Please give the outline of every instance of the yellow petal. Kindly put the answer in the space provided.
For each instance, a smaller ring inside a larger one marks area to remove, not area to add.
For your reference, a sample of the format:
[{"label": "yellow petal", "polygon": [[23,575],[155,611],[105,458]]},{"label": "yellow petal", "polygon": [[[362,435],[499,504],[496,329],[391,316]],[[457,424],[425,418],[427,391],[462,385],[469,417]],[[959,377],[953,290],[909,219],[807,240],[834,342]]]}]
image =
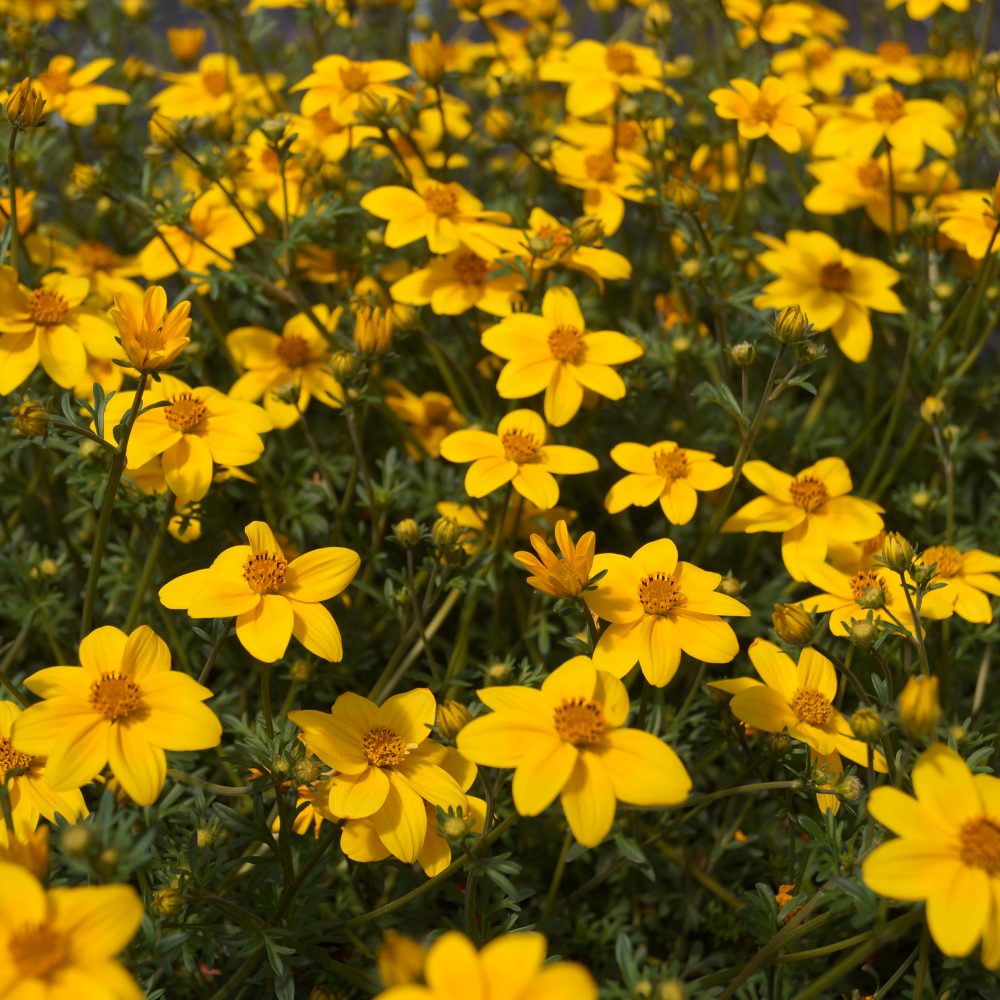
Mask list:
[{"label": "yellow petal", "polygon": [[360,565],[360,558],[356,552],[346,548],[326,547],[303,554],[289,563],[281,592],[299,601],[318,602],[328,600],[343,591],[353,579]]},{"label": "yellow petal", "polygon": [[362,772],[353,775],[340,774],[333,777],[326,784],[328,809],[335,816],[348,819],[369,817],[381,809],[389,793],[389,781],[385,773],[378,767],[366,767]]},{"label": "yellow petal", "polygon": [[236,620],[236,634],[242,644],[252,656],[264,663],[273,663],[284,655],[292,634],[294,618],[290,602],[279,594],[260,595],[259,603],[252,609],[238,616]]},{"label": "yellow petal", "polygon": [[311,652],[330,662],[339,662],[343,657],[343,649],[341,633],[333,617],[327,609],[319,604],[305,603],[289,598],[293,614],[293,635]]},{"label": "yellow petal", "polygon": [[425,838],[427,826],[427,813],[423,800],[396,775],[389,772],[389,790],[383,805],[373,817],[375,828],[383,844],[398,859],[408,864],[416,860]]},{"label": "yellow petal", "polygon": [[550,805],[565,786],[575,766],[579,753],[576,747],[553,736],[551,742],[536,744],[536,750],[521,761],[515,773],[512,790],[515,807],[520,814],[526,816],[536,816]]},{"label": "yellow petal", "polygon": [[595,755],[579,754],[573,771],[561,795],[561,801],[566,818],[574,837],[584,846],[595,847],[601,842],[610,830],[614,819],[616,804],[615,794],[610,776],[602,762]]},{"label": "yellow petal", "polygon": [[616,798],[627,803],[643,806],[661,806],[672,805],[685,801],[693,784],[683,764],[672,749],[652,734],[634,729],[618,729],[606,735],[606,746],[597,750],[611,778]]}]

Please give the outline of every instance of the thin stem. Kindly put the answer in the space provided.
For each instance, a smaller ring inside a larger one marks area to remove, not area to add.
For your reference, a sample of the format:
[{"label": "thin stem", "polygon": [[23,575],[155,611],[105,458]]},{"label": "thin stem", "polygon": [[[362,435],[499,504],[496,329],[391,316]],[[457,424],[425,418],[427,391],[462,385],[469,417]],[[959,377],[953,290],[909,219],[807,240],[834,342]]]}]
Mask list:
[{"label": "thin stem", "polygon": [[8,147],[7,161],[10,208],[9,222],[10,230],[9,257],[15,271],[19,271],[20,243],[20,237],[18,225],[18,216],[15,151],[19,129],[12,127]]},{"label": "thin stem", "polygon": [[554,907],[565,868],[568,855],[574,839],[571,831],[567,830],[549,885],[542,912],[542,919],[549,917]]},{"label": "thin stem", "polygon": [[211,649],[198,679],[198,684],[206,684],[212,668],[221,650],[222,646],[232,630],[234,619],[229,619],[226,623],[225,627],[216,640]]},{"label": "thin stem", "polygon": [[928,926],[925,924],[921,938],[919,949],[919,961],[914,983],[913,1000],[923,1000],[925,991],[924,987],[928,965],[930,936]]},{"label": "thin stem", "polygon": [[9,670],[31,630],[33,615],[32,611],[22,626],[0,664],[0,683],[17,703],[23,708],[27,706],[27,701],[11,680],[9,676]]},{"label": "thin stem", "polygon": [[146,556],[141,574],[129,607],[124,627],[125,632],[131,632],[138,619],[144,597],[155,569],[170,522],[174,512],[173,506],[168,496],[165,506],[164,512],[160,519],[155,536]]},{"label": "thin stem", "polygon": [[267,664],[260,664],[260,691],[261,705],[264,715],[266,732],[269,739],[273,738],[274,734],[274,725],[272,711],[270,692],[270,666]]}]

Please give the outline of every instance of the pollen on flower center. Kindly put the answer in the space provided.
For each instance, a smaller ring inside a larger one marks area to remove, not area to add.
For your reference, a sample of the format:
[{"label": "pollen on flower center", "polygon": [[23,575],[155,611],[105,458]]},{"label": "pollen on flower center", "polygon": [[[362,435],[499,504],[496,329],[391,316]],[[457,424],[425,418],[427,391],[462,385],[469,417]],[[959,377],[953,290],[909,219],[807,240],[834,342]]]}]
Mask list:
[{"label": "pollen on flower center", "polygon": [[183,392],[173,397],[169,406],[165,409],[164,416],[169,426],[174,430],[183,433],[191,433],[199,427],[207,412],[205,405],[188,392]]},{"label": "pollen on flower center", "polygon": [[61,294],[48,288],[41,288],[31,292],[29,299],[29,314],[34,323],[47,326],[57,324],[62,321],[69,309],[69,305]]},{"label": "pollen on flower center", "polygon": [[8,943],[9,953],[21,976],[27,979],[34,978],[43,979],[63,965],[67,957],[67,944],[65,936],[45,923],[23,927],[10,936]]},{"label": "pollen on flower center", "polygon": [[876,51],[879,58],[888,63],[901,63],[911,52],[910,48],[906,43],[895,41],[885,41],[878,45]]},{"label": "pollen on flower center", "polygon": [[219,96],[225,93],[229,90],[229,81],[225,72],[221,70],[208,70],[201,74],[202,84],[211,96]]},{"label": "pollen on flower center", "polygon": [[446,425],[451,413],[451,409],[448,404],[439,400],[431,398],[424,402],[424,410],[425,420],[428,425],[437,426]]},{"label": "pollen on flower center", "polygon": [[504,432],[501,436],[501,440],[507,460],[516,462],[518,464],[523,464],[533,461],[537,455],[539,444],[534,435],[517,429]]},{"label": "pollen on flower center", "polygon": [[671,451],[657,450],[653,455],[654,466],[657,474],[670,482],[687,477],[690,469],[686,454],[683,449],[678,448]]},{"label": "pollen on flower center", "polygon": [[820,271],[820,283],[822,287],[830,291],[843,292],[850,288],[852,279],[851,271],[839,261],[823,265]]},{"label": "pollen on flower center", "polygon": [[303,338],[294,334],[286,334],[281,339],[276,348],[276,352],[279,358],[287,367],[295,369],[303,366],[310,356],[310,350],[308,342]]},{"label": "pollen on flower center", "polygon": [[85,265],[92,271],[110,271],[117,263],[116,256],[112,250],[102,243],[95,241],[84,241],[76,246],[76,254]]},{"label": "pollen on flower center", "polygon": [[617,148],[622,149],[632,149],[638,147],[642,134],[638,126],[635,122],[627,121],[619,121],[615,127],[615,131]]},{"label": "pollen on flower center", "polygon": [[807,62],[810,66],[817,67],[825,65],[831,61],[832,57],[832,50],[826,45],[822,43],[803,46],[803,51]]},{"label": "pollen on flower center", "polygon": [[280,554],[273,552],[251,552],[244,565],[243,574],[245,580],[252,590],[261,595],[277,593],[284,581],[288,563]]},{"label": "pollen on flower center", "polygon": [[369,76],[367,71],[363,67],[353,63],[351,63],[346,66],[340,68],[339,71],[340,80],[345,90],[353,93],[357,93],[363,90],[369,84]]},{"label": "pollen on flower center", "polygon": [[537,232],[538,239],[546,241],[548,245],[546,253],[542,255],[556,260],[564,251],[572,246],[572,236],[566,229],[549,226],[543,226]]},{"label": "pollen on flower center", "polygon": [[905,97],[897,91],[892,90],[888,93],[882,94],[875,97],[872,106],[875,120],[892,123],[897,121],[903,116],[905,109]]},{"label": "pollen on flower center", "polygon": [[662,616],[667,614],[677,605],[683,601],[683,595],[678,582],[673,575],[660,573],[656,573],[645,577],[640,581],[638,591],[638,598],[646,614]]},{"label": "pollen on flower center", "polygon": [[560,326],[553,329],[548,336],[548,347],[553,357],[557,360],[573,364],[581,364],[586,356],[586,348],[581,331],[575,327],[567,326]]},{"label": "pollen on flower center", "polygon": [[635,73],[637,69],[634,53],[625,45],[617,43],[610,46],[607,50],[605,56],[606,67],[613,73],[618,75]]},{"label": "pollen on flower center", "polygon": [[590,179],[601,182],[607,182],[612,180],[614,175],[615,163],[614,159],[609,152],[603,152],[588,155],[584,157],[585,172]]},{"label": "pollen on flower center", "polygon": [[877,570],[871,569],[859,572],[850,581],[851,592],[855,600],[860,600],[873,590],[880,590],[884,593],[885,589],[884,582]]},{"label": "pollen on flower center", "polygon": [[789,487],[793,503],[797,506],[811,513],[823,506],[829,498],[826,486],[820,481],[812,477],[802,477],[794,480]]},{"label": "pollen on flower center", "polygon": [[874,161],[868,161],[857,168],[856,175],[860,184],[867,189],[880,189],[885,186],[885,174],[880,165]]},{"label": "pollen on flower center", "polygon": [[773,123],[776,115],[776,110],[775,106],[763,98],[759,98],[750,106],[750,114],[752,123],[765,123],[769,125]]},{"label": "pollen on flower center", "polygon": [[588,745],[597,742],[605,733],[605,721],[601,705],[592,700],[577,697],[565,700],[554,710],[554,725],[557,733],[564,741],[577,745]]},{"label": "pollen on flower center", "polygon": [[370,764],[379,767],[388,767],[398,765],[406,757],[408,750],[405,741],[390,729],[383,727],[374,727],[366,732],[362,739],[362,748]]},{"label": "pollen on flower center", "polygon": [[818,726],[822,726],[828,723],[833,716],[834,710],[829,699],[815,689],[809,688],[800,688],[794,694],[790,703],[792,710],[801,721]]},{"label": "pollen on flower center", "polygon": [[962,562],[961,553],[953,546],[930,546],[922,554],[921,560],[925,566],[936,565],[935,575],[940,577],[949,578],[960,574]]},{"label": "pollen on flower center", "polygon": [[484,282],[489,271],[489,264],[477,255],[469,251],[463,251],[458,254],[453,263],[453,268],[457,276],[462,283],[468,285],[479,285]]},{"label": "pollen on flower center", "polygon": [[456,210],[458,202],[457,192],[450,185],[432,185],[425,190],[423,197],[428,208],[438,216],[448,216]]},{"label": "pollen on flower center", "polygon": [[90,697],[91,706],[111,722],[127,717],[140,707],[141,697],[140,688],[131,677],[115,673],[102,673],[100,680],[92,683]]},{"label": "pollen on flower center", "polygon": [[70,88],[70,74],[65,71],[60,71],[47,69],[38,76],[38,82],[42,84],[45,88],[54,94],[63,94],[68,92]]},{"label": "pollen on flower center", "polygon": [[984,816],[965,823],[960,832],[961,856],[963,862],[970,866],[982,869],[990,876],[1000,875],[1000,823],[988,817]]},{"label": "pollen on flower center", "polygon": [[8,771],[30,767],[34,759],[32,755],[23,753],[14,749],[8,739],[0,736],[0,782]]}]

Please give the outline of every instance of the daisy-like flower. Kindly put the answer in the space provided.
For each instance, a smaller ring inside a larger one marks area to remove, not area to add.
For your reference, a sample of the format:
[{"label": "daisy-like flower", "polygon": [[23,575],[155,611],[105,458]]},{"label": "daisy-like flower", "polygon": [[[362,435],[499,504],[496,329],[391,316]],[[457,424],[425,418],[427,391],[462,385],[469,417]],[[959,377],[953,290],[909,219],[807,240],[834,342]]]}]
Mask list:
[{"label": "daisy-like flower", "polygon": [[741,47],[746,48],[753,44],[758,38],[773,45],[787,45],[796,34],[807,37],[818,36],[832,38],[837,36],[848,27],[848,22],[840,15],[816,3],[798,2],[781,2],[766,4],[761,0],[724,0],[724,8],[727,16],[741,25],[736,34]]},{"label": "daisy-like flower", "polygon": [[[41,816],[54,823],[58,814],[71,821],[87,815],[87,809],[78,787],[60,792],[52,788],[47,778],[46,758],[22,752],[11,744],[12,727],[23,711],[10,701],[0,701],[0,783],[5,784],[8,793],[15,838],[23,840],[35,830]],[[0,825],[0,846],[5,846],[11,841],[5,822]],[[12,771],[20,772],[9,776]]]},{"label": "daisy-like flower", "polygon": [[208,568],[179,576],[160,589],[159,600],[168,608],[187,611],[191,618],[236,618],[236,634],[243,646],[257,659],[267,664],[283,657],[292,636],[317,656],[332,662],[340,662],[343,652],[340,630],[329,611],[320,604],[342,593],[354,578],[361,560],[351,549],[336,547],[319,548],[288,561],[268,524],[256,520],[245,528],[249,544],[226,548]]},{"label": "daisy-like flower", "polygon": [[862,862],[862,876],[865,884],[877,894],[905,901],[926,901],[926,920],[932,937],[945,956],[966,957],[982,940],[982,963],[991,970],[1000,966],[1000,777],[973,773],[966,762],[948,746],[937,743],[920,755],[912,771],[913,796],[888,785],[874,789],[868,801],[869,814],[899,837],[877,847]]},{"label": "daisy-like flower", "polygon": [[545,964],[546,938],[535,931],[506,934],[491,941],[478,953],[467,937],[457,931],[449,931],[437,937],[427,952],[423,964],[423,984],[405,983],[393,986],[378,995],[374,1000],[453,1000],[457,995],[468,996],[470,1000],[561,1000],[597,1000],[597,986],[589,972],[581,965],[573,962],[559,961]]},{"label": "daisy-like flower", "polygon": [[795,89],[778,77],[766,76],[759,87],[747,79],[732,79],[728,88],[716,88],[708,95],[716,106],[716,113],[720,118],[736,120],[739,135],[749,140],[767,137],[788,153],[796,153],[802,148],[803,140],[813,134],[815,127],[815,117],[806,107],[813,101],[807,93]]},{"label": "daisy-like flower", "polygon": [[284,77],[279,74],[267,74],[262,78],[257,74],[243,74],[236,59],[221,53],[210,53],[200,60],[196,71],[185,73],[162,73],[162,79],[172,84],[152,97],[149,104],[162,114],[174,119],[192,118],[201,116],[214,117],[235,111],[266,110],[272,105],[267,89],[276,90],[284,84]]},{"label": "daisy-like flower", "polygon": [[478,695],[493,713],[473,720],[457,736],[458,751],[481,766],[514,768],[513,799],[519,815],[538,816],[558,795],[573,837],[589,848],[598,845],[610,831],[618,800],[634,805],[663,807],[685,801],[692,783],[682,763],[670,747],[648,732],[622,728],[629,711],[628,692],[617,677],[597,667],[589,657],[577,656],[565,663],[545,679],[540,690],[519,686],[499,686],[479,690]]},{"label": "daisy-like flower", "polygon": [[905,3],[907,16],[915,20],[924,20],[934,15],[942,6],[958,12],[965,12],[969,11],[972,0],[885,0],[885,9],[893,9],[897,8]]},{"label": "daisy-like flower", "polygon": [[337,53],[323,58],[313,64],[313,72],[291,88],[292,92],[305,90],[301,105],[302,115],[311,115],[324,107],[336,121],[353,124],[363,97],[381,99],[391,105],[407,97],[407,93],[391,82],[409,76],[411,70],[404,63],[392,60],[355,61]]},{"label": "daisy-like flower", "polygon": [[96,119],[97,107],[105,105],[128,105],[132,99],[125,91],[92,82],[115,63],[111,58],[98,59],[78,68],[73,57],[65,55],[56,55],[50,61],[47,67],[34,78],[33,82],[46,100],[46,112],[55,111],[68,123],[78,126],[91,125]]},{"label": "daisy-like flower", "polygon": [[765,494],[747,504],[727,519],[722,528],[722,532],[782,532],[782,555],[786,568],[795,580],[805,580],[802,560],[825,560],[831,536],[840,541],[858,541],[872,537],[883,528],[882,507],[872,501],[849,496],[852,486],[850,471],[841,458],[827,457],[804,469],[793,477],[762,461],[748,461],[743,468],[743,476]]},{"label": "daisy-like flower", "polygon": [[753,301],[755,307],[780,309],[797,304],[805,313],[817,331],[829,330],[841,351],[854,363],[868,359],[872,341],[871,310],[896,314],[906,311],[892,287],[899,279],[899,273],[877,259],[861,256],[841,247],[832,237],[822,232],[791,230],[784,241],[760,233],[756,237],[769,248],[758,256],[761,265],[778,276]]},{"label": "daisy-like flower", "polygon": [[987,254],[1000,252],[1000,175],[992,191],[965,191],[952,193],[942,197],[935,207],[941,218],[940,230],[942,234],[962,246],[968,255],[975,260],[982,260]]},{"label": "daisy-like flower", "polygon": [[115,308],[110,311],[120,333],[120,342],[132,366],[140,372],[156,371],[172,363],[190,342],[189,333],[191,326],[189,301],[181,302],[169,311],[165,290],[160,286],[149,287],[140,301],[127,294],[118,294],[115,298]]},{"label": "daisy-like flower", "polygon": [[649,446],[625,441],[611,449],[611,459],[628,474],[613,485],[605,498],[605,508],[614,515],[632,505],[646,507],[658,500],[665,516],[673,524],[687,524],[693,518],[697,504],[697,491],[712,491],[720,488],[732,480],[732,469],[714,462],[715,454],[683,448],[673,441],[661,441]]},{"label": "daisy-like flower", "polygon": [[[261,435],[272,429],[271,419],[261,407],[229,397],[209,386],[194,387],[163,373],[158,382],[147,385],[143,398],[144,408],[159,401],[169,405],[144,410],[135,420],[127,449],[128,468],[137,470],[158,455],[163,455],[163,472],[169,487],[180,501],[194,501],[204,498],[212,482],[214,464],[238,467],[252,463],[262,454],[264,447]],[[105,412],[105,434],[113,442],[112,430],[131,407],[135,392],[121,392],[108,401]]]},{"label": "daisy-like flower", "polygon": [[[454,523],[460,530],[460,544],[467,554],[474,555],[480,551],[495,537],[496,515],[485,509],[471,505],[443,501],[436,504],[436,511],[443,518]],[[556,523],[561,519],[573,520],[576,513],[560,506],[542,510],[527,499],[520,504],[509,504],[499,531],[502,540],[517,539],[522,541],[529,540],[531,535],[540,531],[553,532]]]},{"label": "daisy-like flower", "polygon": [[771,61],[771,70],[791,87],[801,91],[815,90],[829,97],[836,97],[842,93],[849,74],[857,64],[860,54],[857,50],[833,45],[819,37],[809,37],[798,48],[791,48],[775,53]]},{"label": "daisy-like flower", "polygon": [[3,886],[3,904],[0,908],[0,994],[12,999],[20,997],[41,1000],[77,1000],[82,996],[105,997],[109,1000],[141,1000],[144,993],[114,956],[124,949],[137,932],[143,915],[143,905],[136,891],[127,885],[85,886],[45,890],[37,878],[22,866],[0,862],[0,882]]},{"label": "daisy-like flower", "polygon": [[206,749],[219,745],[222,727],[214,713],[202,703],[213,693],[184,674],[171,670],[170,653],[164,641],[145,625],[128,634],[108,625],[92,632],[80,642],[80,666],[55,666],[37,672],[25,679],[25,687],[45,700],[26,709],[13,723],[12,741],[22,752],[46,755],[46,779],[58,790],[75,789],[93,779],[107,764],[124,790],[139,805],[151,805],[157,798],[165,780],[166,760],[164,750],[185,751]]},{"label": "daisy-like flower", "polygon": [[631,557],[615,554],[598,554],[593,561],[592,574],[607,573],[588,594],[587,603],[609,625],[602,631],[594,655],[595,667],[622,678],[638,662],[648,682],[660,688],[674,678],[682,652],[707,663],[731,662],[740,649],[734,630],[719,616],[750,616],[750,610],[738,601],[715,590],[723,577],[678,560],[677,546],[667,538],[644,544]]},{"label": "daisy-like flower", "polygon": [[533,411],[519,408],[500,419],[496,433],[471,429],[455,431],[441,442],[441,455],[448,461],[459,463],[472,463],[465,477],[465,488],[470,497],[482,497],[509,482],[518,493],[542,509],[554,507],[559,497],[559,487],[552,474],[580,474],[597,470],[599,464],[594,456],[582,449],[568,446],[547,444],[548,429],[542,418]]},{"label": "daisy-like flower", "polygon": [[301,737],[308,750],[338,772],[324,787],[327,808],[333,816],[350,819],[370,818],[376,833],[386,850],[405,863],[412,863],[420,854],[426,839],[428,814],[425,801],[446,809],[465,809],[466,797],[458,782],[440,764],[442,747],[427,737],[435,722],[436,702],[429,689],[423,688],[390,697],[382,706],[350,692],[340,695],[329,713],[314,711],[288,712],[288,719],[303,730]]},{"label": "daisy-like flower", "polygon": [[585,388],[612,400],[623,399],[626,393],[625,383],[611,366],[626,363],[643,355],[645,349],[633,339],[614,331],[587,331],[585,320],[577,299],[569,288],[558,286],[547,290],[542,303],[541,316],[520,312],[511,315],[482,334],[482,345],[507,361],[497,380],[497,393],[503,399],[522,399],[544,391],[544,416],[552,426],[564,426],[577,413],[583,401]]},{"label": "daisy-like flower", "polygon": [[970,622],[988,624],[994,619],[988,595],[1000,596],[1000,578],[993,574],[1000,573],[1000,557],[978,549],[974,549],[963,552],[953,546],[935,545],[923,550],[917,558],[917,562],[927,567],[934,565],[934,574],[931,583],[941,587],[930,592],[950,601],[956,614]]},{"label": "daisy-like flower", "polygon": [[[231,398],[254,402],[263,398],[263,407],[276,428],[283,429],[296,423],[313,398],[330,408],[340,408],[343,398],[343,389],[329,370],[330,341],[320,333],[308,315],[301,312],[286,322],[280,335],[260,327],[240,327],[227,335],[227,345],[237,363],[248,370],[235,382],[230,391]],[[332,335],[343,311],[340,307],[332,311],[324,304],[313,307],[314,318]],[[297,392],[297,401],[288,402],[282,397],[286,390]]]},{"label": "daisy-like flower", "polygon": [[[52,269],[64,271],[70,275],[86,278],[90,283],[91,294],[103,304],[110,305],[118,293],[130,294],[141,299],[144,291],[132,278],[140,272],[133,258],[120,255],[105,243],[93,240],[83,240],[74,244],[56,239],[51,233],[31,235],[26,242],[26,246],[33,261],[44,271]],[[0,204],[0,223],[4,210]]]},{"label": "daisy-like flower", "polygon": [[541,536],[537,534],[531,534],[530,542],[537,555],[526,551],[514,552],[514,559],[531,574],[527,579],[527,583],[539,591],[555,597],[577,597],[590,578],[596,538],[594,531],[585,532],[575,544],[571,538],[565,520],[558,520],[554,532],[556,541],[563,559],[555,555]]},{"label": "daisy-like flower", "polygon": [[441,441],[450,433],[464,426],[466,421],[449,396],[434,390],[417,395],[395,380],[386,380],[384,387],[386,393],[384,400],[386,405],[407,427],[420,447],[407,440],[406,445],[408,453],[416,460],[424,453],[433,458],[439,457]]},{"label": "daisy-like flower", "polygon": [[72,388],[80,382],[87,369],[88,355],[105,360],[123,357],[115,339],[113,325],[104,317],[82,305],[90,290],[88,279],[56,273],[45,275],[40,286],[32,290],[18,283],[16,271],[0,265],[0,396],[10,393],[27,379],[39,364],[56,384],[64,388]]}]

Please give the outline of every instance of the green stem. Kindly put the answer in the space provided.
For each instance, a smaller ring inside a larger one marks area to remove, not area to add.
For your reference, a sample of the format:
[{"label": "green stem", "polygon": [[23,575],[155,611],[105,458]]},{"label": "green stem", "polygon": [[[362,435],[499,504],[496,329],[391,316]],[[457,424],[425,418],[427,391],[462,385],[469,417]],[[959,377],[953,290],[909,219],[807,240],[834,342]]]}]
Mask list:
[{"label": "green stem", "polygon": [[205,664],[198,678],[198,684],[206,684],[212,668],[221,650],[222,646],[232,630],[234,619],[229,619],[224,629],[220,634],[213,645],[206,660]]},{"label": "green stem", "polygon": [[171,501],[168,496],[165,506],[164,512],[158,525],[156,534],[146,556],[141,574],[128,610],[124,628],[125,633],[131,632],[134,627],[139,616],[145,594],[156,566],[174,509]]},{"label": "green stem", "polygon": [[0,664],[0,683],[17,703],[23,708],[27,706],[27,701],[10,679],[9,670],[30,632],[32,624],[33,612],[31,612],[14,639]]},{"label": "green stem", "polygon": [[565,868],[568,855],[574,839],[571,831],[567,830],[549,885],[542,912],[542,920],[550,916],[554,907]]},{"label": "green stem", "polygon": [[10,232],[9,256],[15,272],[19,271],[20,245],[20,237],[18,225],[18,217],[15,152],[17,138],[19,133],[17,128],[12,127],[8,147],[7,165],[8,169],[8,183],[10,202],[10,214],[9,218]]},{"label": "green stem", "polygon": [[272,711],[270,692],[270,664],[260,664],[260,690],[261,706],[263,711],[267,736],[271,740],[274,735],[274,725]]},{"label": "green stem", "polygon": [[925,991],[924,987],[928,965],[930,936],[928,926],[925,924],[921,938],[919,949],[919,960],[914,985],[913,996],[913,1000],[923,1000]]}]

